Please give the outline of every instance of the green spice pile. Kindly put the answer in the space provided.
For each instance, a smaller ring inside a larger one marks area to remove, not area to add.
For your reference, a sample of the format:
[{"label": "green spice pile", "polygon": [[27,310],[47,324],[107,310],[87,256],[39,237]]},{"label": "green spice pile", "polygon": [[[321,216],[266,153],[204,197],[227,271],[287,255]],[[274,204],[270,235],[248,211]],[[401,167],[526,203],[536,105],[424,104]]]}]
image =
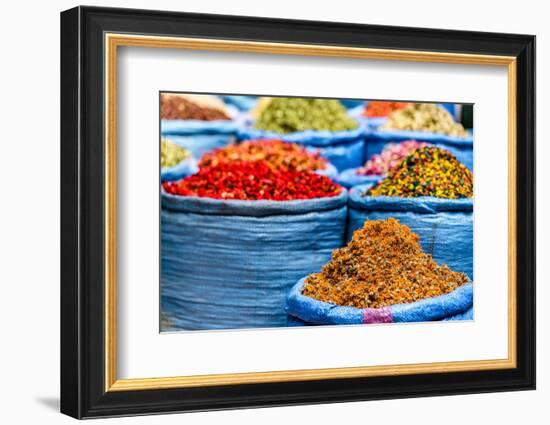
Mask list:
[{"label": "green spice pile", "polygon": [[420,131],[436,133],[459,137],[467,137],[468,133],[460,123],[456,123],[450,113],[443,108],[434,104],[419,103],[412,104],[403,109],[395,111],[390,114],[386,123],[379,128],[382,130],[393,130]]},{"label": "green spice pile", "polygon": [[323,131],[341,131],[354,129],[358,127],[358,123],[354,119],[347,115],[347,111],[344,107],[338,100],[324,99],[292,98],[272,98],[262,110],[254,127],[261,130],[270,131],[283,134],[308,130]]},{"label": "green spice pile", "polygon": [[470,170],[456,159],[450,152],[436,147],[423,147],[415,151],[398,165],[390,170],[388,176],[370,189],[366,191],[365,196],[419,197],[424,196],[453,199],[471,197],[473,196],[473,176]]},{"label": "green spice pile", "polygon": [[233,200],[267,200],[282,201],[319,198],[337,196],[343,189],[326,177],[312,172],[302,171],[290,171],[274,170],[264,161],[256,161],[252,162],[240,162],[224,163],[212,167],[200,168],[199,172],[176,182],[163,182],[163,189],[168,193],[181,196],[193,196]]},{"label": "green spice pile", "polygon": [[229,120],[230,118],[226,112],[222,108],[217,106],[218,102],[214,99],[210,99],[206,96],[201,97],[197,96],[163,94],[161,97],[161,119],[199,120],[203,121],[224,120]]},{"label": "green spice pile", "polygon": [[279,140],[251,140],[239,144],[235,144],[220,148],[204,155],[201,159],[199,166],[202,167],[215,166],[223,163],[227,163],[237,161],[265,161],[267,165],[276,170],[307,171],[312,171],[326,169],[327,165],[327,161],[321,157],[319,153],[309,151],[302,146],[293,143],[289,143]]},{"label": "green spice pile", "polygon": [[176,165],[182,161],[186,159],[190,158],[191,154],[188,150],[168,140],[162,138],[161,143],[161,167],[171,167]]},{"label": "green spice pile", "polygon": [[406,226],[391,218],[385,220],[366,221],[362,229],[355,231],[348,245],[333,252],[331,260],[323,267],[321,272],[310,275],[306,280],[302,293],[318,300],[344,306],[363,308],[377,308],[404,303],[411,303],[425,298],[434,297],[448,293],[470,281],[465,274],[452,271],[445,265],[440,266],[427,254],[423,252],[419,244],[419,237]]}]

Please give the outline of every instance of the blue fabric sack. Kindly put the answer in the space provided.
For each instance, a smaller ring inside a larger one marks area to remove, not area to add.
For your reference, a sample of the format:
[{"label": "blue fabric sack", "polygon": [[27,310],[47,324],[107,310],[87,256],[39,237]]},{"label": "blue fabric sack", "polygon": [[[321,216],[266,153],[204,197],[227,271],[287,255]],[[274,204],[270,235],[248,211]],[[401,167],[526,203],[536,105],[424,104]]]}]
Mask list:
[{"label": "blue fabric sack", "polygon": [[425,132],[390,130],[383,131],[379,130],[372,130],[366,135],[365,148],[365,154],[366,158],[370,158],[374,154],[379,154],[388,143],[410,140],[415,140],[421,142],[426,142],[447,150],[453,154],[458,160],[471,170],[473,170],[473,137],[470,133],[466,138],[447,136],[441,134]]},{"label": "blue fabric sack", "polygon": [[197,162],[194,158],[189,158],[182,161],[174,166],[170,167],[165,167],[161,168],[161,182],[178,180],[182,178],[196,173],[199,168]]},{"label": "blue fabric sack", "polygon": [[326,131],[317,131],[309,130],[284,134],[279,134],[274,132],[255,129],[252,127],[246,127],[240,130],[237,136],[239,140],[266,139],[276,139],[288,142],[301,144],[308,147],[315,148],[340,171],[349,168],[358,167],[364,164],[364,140],[366,132],[366,126],[361,123],[357,129],[336,132]]},{"label": "blue fabric sack", "polygon": [[174,196],[166,193],[161,194],[161,299],[162,311],[170,320],[173,329],[220,329],[270,327],[286,326],[287,318],[284,308],[287,293],[300,277],[318,270],[331,258],[332,251],[344,244],[347,213],[347,191],[335,197],[290,201],[227,201],[208,198]]},{"label": "blue fabric sack", "polygon": [[225,101],[225,103],[234,107],[241,111],[248,111],[256,106],[258,100],[258,96],[246,95],[224,95],[220,97]]},{"label": "blue fabric sack", "polygon": [[357,174],[357,170],[362,167],[360,167],[345,170],[338,174],[335,181],[339,184],[349,189],[355,186],[367,184],[375,184],[385,177],[381,175],[363,175]]},{"label": "blue fabric sack", "polygon": [[287,297],[285,310],[289,316],[288,322],[290,326],[313,325],[373,324],[378,323],[419,322],[446,320],[471,320],[473,312],[473,283],[468,283],[447,294],[436,297],[428,298],[415,302],[406,304],[399,304],[378,308],[361,308],[342,306],[317,300],[301,293],[306,278],[304,277],[293,286]]},{"label": "blue fabric sack", "polygon": [[452,270],[467,274],[469,278],[473,281],[473,198],[451,199],[444,199],[429,197],[408,198],[381,196],[373,197],[369,196],[363,197],[362,193],[371,186],[365,185],[352,188],[349,194],[348,209],[349,216],[347,237],[350,241],[354,231],[363,227],[365,220],[384,220],[391,217],[406,225],[421,237],[419,241],[424,251],[432,256],[438,264],[446,263]]},{"label": "blue fabric sack", "polygon": [[188,120],[161,120],[161,136],[189,150],[195,158],[199,158],[205,153],[217,148],[225,146],[230,143],[235,141],[235,137],[239,127],[239,121],[235,120],[222,120],[210,121]]}]

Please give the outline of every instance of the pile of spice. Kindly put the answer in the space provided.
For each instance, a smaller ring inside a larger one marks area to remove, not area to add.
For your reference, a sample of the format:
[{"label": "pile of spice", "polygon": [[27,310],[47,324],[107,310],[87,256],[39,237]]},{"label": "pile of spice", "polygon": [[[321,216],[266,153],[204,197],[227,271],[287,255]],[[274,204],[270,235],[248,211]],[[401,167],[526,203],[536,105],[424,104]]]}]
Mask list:
[{"label": "pile of spice", "polygon": [[432,104],[419,103],[412,104],[401,110],[395,111],[390,114],[386,123],[379,128],[382,130],[393,130],[420,131],[436,133],[459,137],[467,137],[468,133],[460,123],[456,123],[450,113],[442,107]]},{"label": "pile of spice", "polygon": [[262,110],[254,126],[255,128],[266,131],[270,131],[283,134],[308,130],[323,131],[341,131],[353,129],[359,127],[357,121],[347,115],[347,111],[344,107],[338,100],[326,99],[292,98],[272,98]]},{"label": "pile of spice", "polygon": [[236,161],[244,162],[253,161],[264,161],[267,165],[276,170],[307,171],[312,171],[326,169],[327,165],[327,161],[317,152],[311,152],[302,146],[293,143],[289,143],[279,140],[251,140],[238,144],[234,144],[223,148],[217,149],[210,153],[205,154],[202,158],[199,165],[201,167],[216,166],[223,163],[228,163]]},{"label": "pile of spice", "polygon": [[241,162],[224,163],[213,167],[201,168],[199,172],[176,182],[163,182],[163,187],[166,192],[174,195],[206,197],[218,199],[251,200],[270,200],[281,201],[318,198],[335,196],[341,193],[342,188],[326,177],[312,172],[275,170],[263,161]]},{"label": "pile of spice", "polygon": [[390,170],[388,176],[370,189],[365,192],[364,196],[381,196],[414,197],[426,196],[452,199],[473,197],[473,176],[470,170],[456,159],[450,152],[436,147],[424,147],[416,150],[398,165]]},{"label": "pile of spice", "polygon": [[323,267],[321,272],[310,275],[306,280],[302,293],[318,300],[344,306],[363,308],[378,308],[398,304],[415,302],[426,298],[444,295],[470,281],[465,274],[452,271],[445,265],[438,265],[429,254],[424,253],[419,243],[419,236],[412,232],[408,226],[400,224],[397,220],[390,218],[386,220],[367,220],[362,228],[354,232],[352,240],[345,247],[335,250],[330,261]]},{"label": "pile of spice", "polygon": [[391,143],[385,146],[383,150],[380,154],[374,154],[367,162],[364,167],[359,168],[356,174],[361,175],[385,175],[393,168],[399,164],[408,156],[417,149],[428,146],[430,146],[426,143],[413,140],[409,140],[399,143]]},{"label": "pile of spice", "polygon": [[373,118],[378,117],[385,117],[389,115],[393,111],[402,109],[408,106],[410,104],[406,102],[375,101],[369,101],[363,112],[364,116]]},{"label": "pile of spice", "polygon": [[163,94],[161,97],[161,119],[201,120],[202,121],[225,120],[229,120],[230,118],[227,113],[219,103],[217,99],[210,99],[206,96],[199,97],[198,95],[193,96],[183,95]]},{"label": "pile of spice", "polygon": [[186,159],[190,158],[191,154],[188,150],[173,143],[165,139],[161,139],[161,167],[171,167],[176,165],[182,161]]}]

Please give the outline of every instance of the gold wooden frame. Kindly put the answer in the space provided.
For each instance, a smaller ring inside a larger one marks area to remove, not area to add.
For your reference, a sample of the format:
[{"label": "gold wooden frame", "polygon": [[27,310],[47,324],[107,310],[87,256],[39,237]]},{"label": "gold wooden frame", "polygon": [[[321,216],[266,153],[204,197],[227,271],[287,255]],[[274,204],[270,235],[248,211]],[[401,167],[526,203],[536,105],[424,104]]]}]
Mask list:
[{"label": "gold wooden frame", "polygon": [[[259,383],[397,375],[505,369],[516,368],[516,150],[516,58],[511,56],[503,56],[346,47],[204,39],[134,35],[107,33],[105,37],[105,166],[105,347],[105,391],[123,391]],[[508,301],[508,357],[504,359],[376,366],[227,374],[134,379],[117,379],[116,368],[116,206],[116,133],[117,49],[121,46],[243,52],[271,54],[342,57],[347,58],[501,66],[507,67],[508,77]]]}]

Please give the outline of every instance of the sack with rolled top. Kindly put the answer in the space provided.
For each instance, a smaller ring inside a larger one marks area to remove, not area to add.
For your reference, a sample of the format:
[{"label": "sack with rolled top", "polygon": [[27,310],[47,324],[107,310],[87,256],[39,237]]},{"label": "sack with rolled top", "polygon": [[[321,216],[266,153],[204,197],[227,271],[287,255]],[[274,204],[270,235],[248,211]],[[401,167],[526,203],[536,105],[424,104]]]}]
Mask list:
[{"label": "sack with rolled top", "polygon": [[256,120],[250,125],[243,127],[238,134],[239,140],[262,139],[271,139],[275,138],[288,142],[301,144],[309,148],[316,149],[340,171],[362,165],[364,158],[364,139],[367,126],[359,123],[348,115],[346,110],[339,101],[327,99],[289,98],[270,98],[262,104]]},{"label": "sack with rolled top", "polygon": [[373,323],[416,322],[442,320],[466,320],[471,316],[469,312],[473,307],[473,284],[465,274],[452,270],[446,265],[439,265],[423,251],[419,243],[419,237],[407,226],[394,218],[382,220],[369,220],[357,231],[346,246],[334,251],[331,260],[319,271],[299,280],[289,293],[285,309],[289,315],[288,322],[291,326],[309,325],[362,324]]},{"label": "sack with rolled top", "polygon": [[225,105],[220,99],[214,96],[204,95],[162,94],[161,99],[161,135],[169,139],[180,146],[189,150],[195,158],[200,158],[203,154],[216,148],[224,146],[234,141],[239,127],[238,113]]},{"label": "sack with rolled top", "polygon": [[[295,200],[279,201],[271,199],[242,200],[216,199],[210,197],[184,196],[168,192],[183,190],[182,182],[199,179],[206,172],[216,181],[222,181],[213,170],[233,164],[201,169],[199,173],[175,183],[165,184],[161,199],[161,296],[162,310],[169,319],[172,329],[219,329],[286,326],[285,300],[288,292],[298,278],[319,268],[329,259],[332,251],[344,243],[347,214],[347,192],[326,178],[308,172],[303,184],[313,189],[320,182],[333,191],[329,196]],[[236,195],[238,190],[248,193],[246,188],[233,191],[225,188],[219,191],[219,196]],[[240,177],[258,174],[245,167]],[[266,179],[248,179],[247,184]],[[263,194],[275,192],[266,190]]]},{"label": "sack with rolled top", "polygon": [[384,124],[367,133],[365,144],[367,158],[381,152],[388,143],[412,140],[429,143],[448,150],[461,162],[473,171],[473,136],[471,131],[465,129],[460,123],[456,123],[447,110],[440,106],[432,104],[411,104],[405,108],[392,112]]},{"label": "sack with rolled top", "polygon": [[231,105],[235,107],[240,111],[248,111],[252,109],[256,106],[258,100],[258,96],[246,95],[222,95],[221,97],[227,105]]}]

